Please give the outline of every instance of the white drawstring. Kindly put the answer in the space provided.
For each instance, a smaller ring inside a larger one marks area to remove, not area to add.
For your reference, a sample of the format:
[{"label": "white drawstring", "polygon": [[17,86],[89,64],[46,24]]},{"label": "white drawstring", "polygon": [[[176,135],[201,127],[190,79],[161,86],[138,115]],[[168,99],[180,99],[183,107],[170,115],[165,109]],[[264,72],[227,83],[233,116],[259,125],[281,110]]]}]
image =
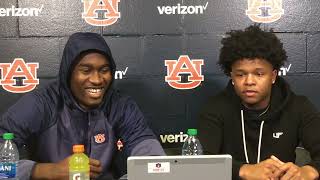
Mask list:
[{"label": "white drawstring", "polygon": [[[242,134],[243,144],[244,150],[246,161],[246,163],[250,164],[249,163],[249,162],[247,150],[246,143],[245,134],[244,121],[243,110],[241,110],[241,116],[242,130]],[[262,121],[260,126],[259,141],[258,148],[257,163],[261,162],[260,161],[260,158],[261,144],[263,129],[264,121]]]},{"label": "white drawstring", "polygon": [[248,155],[247,154],[246,143],[245,134],[244,123],[243,110],[241,110],[241,117],[242,129],[242,133],[243,143],[244,151],[246,160],[246,164],[247,162],[249,165]]},{"label": "white drawstring", "polygon": [[264,121],[262,121],[260,127],[259,141],[258,148],[257,163],[261,162],[260,161],[260,157],[261,143],[263,129]]}]

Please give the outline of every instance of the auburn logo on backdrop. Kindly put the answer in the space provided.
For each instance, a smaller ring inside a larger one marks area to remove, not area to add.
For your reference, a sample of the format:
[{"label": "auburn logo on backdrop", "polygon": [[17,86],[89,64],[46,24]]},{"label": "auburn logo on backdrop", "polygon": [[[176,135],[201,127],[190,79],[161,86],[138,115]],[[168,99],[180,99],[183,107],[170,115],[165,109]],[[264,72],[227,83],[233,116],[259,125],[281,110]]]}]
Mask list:
[{"label": "auburn logo on backdrop", "polygon": [[[165,66],[167,66],[167,76],[165,76],[165,81],[172,87],[178,89],[191,89],[195,88],[200,85],[204,78],[201,71],[201,67],[204,63],[204,59],[196,59],[190,60],[189,56],[187,55],[181,55],[178,60],[165,60]],[[187,80],[186,82],[182,82],[182,75],[188,75]]]},{"label": "auburn logo on backdrop", "polygon": [[252,21],[260,23],[270,23],[279,20],[284,13],[284,9],[282,7],[282,0],[248,0],[248,9],[246,10],[246,14]]},{"label": "auburn logo on backdrop", "polygon": [[[14,63],[0,63],[1,77],[0,81],[0,85],[2,85],[3,89],[13,93],[25,93],[31,91],[39,84],[39,80],[37,77],[37,70],[39,67],[39,63],[25,63],[25,61],[21,58],[15,58],[13,62]],[[23,78],[21,83],[17,83],[17,79],[14,78]]]},{"label": "auburn logo on backdrop", "polygon": [[[84,6],[84,11],[82,14],[82,18],[89,24],[95,26],[108,26],[114,24],[120,17],[120,13],[118,9],[118,5],[120,1],[121,0],[82,0],[82,2]],[[101,14],[99,17],[99,13]]]}]

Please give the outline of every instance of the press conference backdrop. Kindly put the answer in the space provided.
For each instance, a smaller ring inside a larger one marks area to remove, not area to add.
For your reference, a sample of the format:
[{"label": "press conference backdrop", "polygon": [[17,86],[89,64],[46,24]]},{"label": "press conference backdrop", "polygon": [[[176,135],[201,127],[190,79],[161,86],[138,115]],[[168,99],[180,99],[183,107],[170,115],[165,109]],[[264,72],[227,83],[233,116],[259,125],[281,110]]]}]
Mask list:
[{"label": "press conference backdrop", "polygon": [[275,33],[283,42],[290,60],[281,68],[279,75],[287,79],[296,93],[306,95],[320,109],[320,103],[320,58],[320,1],[316,0],[303,1],[299,0],[0,0],[0,114],[4,112],[22,96],[26,93],[43,86],[57,77],[64,45],[71,34],[80,31],[94,32],[102,34],[110,46],[117,64],[116,80],[115,86],[123,92],[133,97],[139,105],[150,125],[166,148],[171,147],[178,147],[185,137],[186,129],[196,125],[199,111],[209,96],[214,95],[225,87],[228,80],[217,65],[221,40],[225,32],[234,29],[242,29],[256,22],[262,23],[261,27],[265,29],[273,28]]}]

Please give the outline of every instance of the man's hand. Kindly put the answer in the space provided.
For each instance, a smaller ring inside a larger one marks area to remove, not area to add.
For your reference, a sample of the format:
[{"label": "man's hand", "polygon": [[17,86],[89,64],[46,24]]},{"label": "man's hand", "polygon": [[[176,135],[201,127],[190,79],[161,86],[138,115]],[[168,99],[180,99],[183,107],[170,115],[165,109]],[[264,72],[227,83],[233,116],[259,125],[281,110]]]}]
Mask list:
[{"label": "man's hand", "polygon": [[102,167],[100,161],[95,159],[91,159],[90,157],[89,161],[90,169],[90,178],[96,179],[94,178],[96,178],[100,175],[102,171]]},{"label": "man's hand", "polygon": [[275,177],[274,172],[278,171],[281,165],[279,162],[274,160],[270,158],[271,159],[267,159],[257,164],[246,164],[241,167],[239,173],[239,177],[240,175],[241,179],[250,180],[272,180],[276,179],[276,175]]},{"label": "man's hand", "polygon": [[32,179],[51,179],[68,180],[69,178],[69,166],[68,161],[69,163],[69,157],[68,157],[57,163],[37,163],[34,168],[32,172]]},{"label": "man's hand", "polygon": [[[32,179],[51,179],[68,180],[69,178],[69,160],[70,156],[57,163],[37,163],[34,168],[32,174]],[[89,158],[90,172],[90,178],[94,179],[98,177],[101,173],[102,172],[102,168],[101,164],[99,160]]]},{"label": "man's hand", "polygon": [[281,167],[273,174],[281,180],[314,180],[318,178],[319,176],[318,172],[312,167],[307,165],[307,166],[300,167],[291,162],[285,163],[284,163],[274,156],[271,156],[271,160],[272,159],[280,163],[282,163]]}]

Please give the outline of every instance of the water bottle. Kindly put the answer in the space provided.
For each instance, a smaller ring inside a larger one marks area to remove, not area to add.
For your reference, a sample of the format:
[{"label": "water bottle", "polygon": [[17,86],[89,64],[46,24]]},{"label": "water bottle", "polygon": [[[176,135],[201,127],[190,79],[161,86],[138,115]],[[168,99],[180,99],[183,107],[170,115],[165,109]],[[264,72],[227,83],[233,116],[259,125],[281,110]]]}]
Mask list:
[{"label": "water bottle", "polygon": [[17,165],[19,158],[19,152],[16,145],[12,140],[14,139],[14,134],[12,133],[4,133],[3,135],[4,143],[1,148],[0,153],[0,179],[4,178],[9,179],[18,179],[17,176]]},{"label": "water bottle", "polygon": [[197,129],[188,129],[187,133],[188,135],[188,137],[184,143],[182,149],[182,155],[202,155],[203,153],[202,146],[198,138],[197,137]]},{"label": "water bottle", "polygon": [[88,156],[84,154],[84,145],[74,145],[73,148],[73,153],[74,153],[69,160],[69,180],[90,180],[89,173],[90,169],[89,164],[89,160]]}]

